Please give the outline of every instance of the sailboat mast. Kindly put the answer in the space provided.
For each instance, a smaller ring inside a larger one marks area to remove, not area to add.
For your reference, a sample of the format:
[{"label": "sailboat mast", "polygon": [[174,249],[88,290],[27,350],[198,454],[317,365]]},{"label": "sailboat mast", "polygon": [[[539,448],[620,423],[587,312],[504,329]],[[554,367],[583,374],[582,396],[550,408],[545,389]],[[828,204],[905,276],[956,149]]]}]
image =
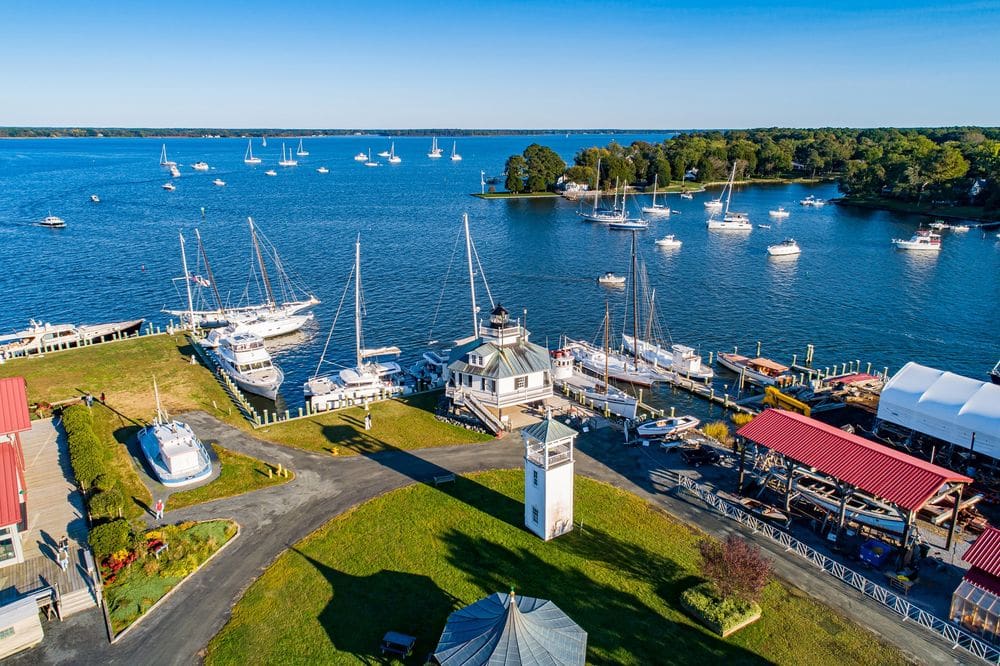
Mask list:
[{"label": "sailboat mast", "polygon": [[728,186],[728,190],[725,209],[725,213],[728,214],[735,176],[736,164],[735,159],[734,162]]},{"label": "sailboat mast", "polygon": [[362,354],[361,303],[361,285],[360,262],[360,236],[359,234],[356,241],[355,264],[355,326],[356,348],[356,356],[357,368],[361,368],[363,359]]},{"label": "sailboat mast", "polygon": [[658,180],[658,174],[654,174],[654,189],[653,194],[652,205],[655,209],[656,203],[657,188]]},{"label": "sailboat mast", "polygon": [[190,284],[190,276],[186,262],[185,243],[182,233],[179,233],[181,255],[188,303],[189,321],[192,331],[192,333],[195,329],[194,313],[192,296]]},{"label": "sailboat mast", "polygon": [[466,242],[467,260],[470,284],[471,302],[473,325],[473,337],[478,336],[478,314],[476,302],[475,286],[472,256],[472,248],[468,220],[468,215],[466,212],[463,216],[463,220]]},{"label": "sailboat mast", "polygon": [[268,306],[274,307],[275,303],[272,288],[270,281],[262,255],[253,222],[252,217],[248,217],[248,221],[250,228],[253,246],[255,251],[265,288]]},{"label": "sailboat mast", "polygon": [[606,396],[608,392],[609,372],[610,337],[609,326],[610,322],[609,315],[609,306],[606,300],[606,307],[604,323],[604,341],[605,361],[604,384],[604,392]]},{"label": "sailboat mast", "polygon": [[636,270],[636,234],[634,230],[632,232],[632,255],[631,259],[632,267],[633,309],[633,341],[634,359],[637,367],[639,362],[638,333],[638,303],[637,299],[638,289],[638,278]]},{"label": "sailboat mast", "polygon": [[649,300],[649,308],[647,314],[647,318],[645,330],[645,341],[648,346],[651,342],[652,326],[655,297],[655,288],[652,288]]},{"label": "sailboat mast", "polygon": [[199,230],[195,228],[195,232],[198,243],[199,250],[205,265],[206,272],[212,288],[220,313],[222,312],[224,308],[210,265],[208,258],[201,239]]},{"label": "sailboat mast", "polygon": [[167,416],[165,412],[162,408],[160,397],[156,380],[154,374],[153,378],[154,390],[157,414],[157,423],[166,423],[167,419]]},{"label": "sailboat mast", "polygon": [[595,188],[594,197],[593,212],[596,216],[598,205],[598,199],[600,195],[600,176],[601,158],[599,157],[597,164],[597,168],[595,178]]}]

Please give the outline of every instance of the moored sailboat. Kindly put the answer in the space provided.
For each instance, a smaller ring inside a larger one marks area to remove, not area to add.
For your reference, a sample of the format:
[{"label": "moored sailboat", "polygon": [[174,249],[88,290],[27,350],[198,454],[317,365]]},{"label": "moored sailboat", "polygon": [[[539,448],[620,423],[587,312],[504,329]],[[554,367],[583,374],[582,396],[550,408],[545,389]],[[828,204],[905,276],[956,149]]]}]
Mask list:
[{"label": "moored sailboat", "polygon": [[248,144],[244,159],[244,163],[252,165],[259,164],[262,162],[261,158],[254,156],[252,152],[252,140],[248,139]]}]

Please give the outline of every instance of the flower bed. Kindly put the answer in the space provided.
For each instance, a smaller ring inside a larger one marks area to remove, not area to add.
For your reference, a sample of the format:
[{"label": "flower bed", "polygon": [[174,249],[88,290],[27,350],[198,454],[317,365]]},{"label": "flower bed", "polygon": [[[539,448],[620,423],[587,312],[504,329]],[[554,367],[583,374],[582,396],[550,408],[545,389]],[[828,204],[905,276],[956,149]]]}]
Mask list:
[{"label": "flower bed", "polygon": [[735,599],[723,599],[719,596],[711,583],[705,582],[685,590],[681,595],[682,605],[687,612],[703,624],[722,636],[726,637],[761,618],[761,607],[756,602],[748,602]]}]

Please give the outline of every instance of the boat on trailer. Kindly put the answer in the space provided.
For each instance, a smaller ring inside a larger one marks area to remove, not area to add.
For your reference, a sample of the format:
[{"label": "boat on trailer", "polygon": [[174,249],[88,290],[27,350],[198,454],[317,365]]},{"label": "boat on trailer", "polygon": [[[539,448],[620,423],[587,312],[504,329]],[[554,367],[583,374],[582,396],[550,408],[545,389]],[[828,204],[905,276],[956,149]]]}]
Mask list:
[{"label": "boat on trailer", "polygon": [[649,438],[667,438],[674,437],[695,428],[700,424],[700,420],[693,416],[687,415],[672,417],[667,417],[648,421],[641,424],[637,427],[637,433],[640,437]]}]

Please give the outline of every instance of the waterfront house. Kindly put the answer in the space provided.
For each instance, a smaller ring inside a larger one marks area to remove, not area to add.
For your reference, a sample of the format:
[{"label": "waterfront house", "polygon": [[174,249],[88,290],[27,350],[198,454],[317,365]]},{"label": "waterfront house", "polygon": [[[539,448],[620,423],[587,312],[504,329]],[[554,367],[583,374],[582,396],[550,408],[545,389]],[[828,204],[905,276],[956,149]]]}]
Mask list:
[{"label": "waterfront house", "polygon": [[501,429],[504,408],[538,402],[543,402],[553,395],[550,358],[547,349],[529,341],[529,333],[521,324],[520,320],[511,320],[507,311],[499,303],[492,312],[488,323],[480,323],[477,337],[453,349],[450,355],[446,383],[446,395],[454,405],[467,408],[494,431]]},{"label": "waterfront house", "polygon": [[949,616],[952,621],[958,623],[971,632],[993,642],[1000,638],[1000,530],[990,526],[966,552],[962,560],[972,565],[953,594]]},{"label": "waterfront house", "polygon": [[31,428],[30,418],[28,410],[25,379],[19,377],[0,379],[0,568],[25,561],[20,534],[27,528],[26,513],[26,501],[25,462],[20,435]]}]

